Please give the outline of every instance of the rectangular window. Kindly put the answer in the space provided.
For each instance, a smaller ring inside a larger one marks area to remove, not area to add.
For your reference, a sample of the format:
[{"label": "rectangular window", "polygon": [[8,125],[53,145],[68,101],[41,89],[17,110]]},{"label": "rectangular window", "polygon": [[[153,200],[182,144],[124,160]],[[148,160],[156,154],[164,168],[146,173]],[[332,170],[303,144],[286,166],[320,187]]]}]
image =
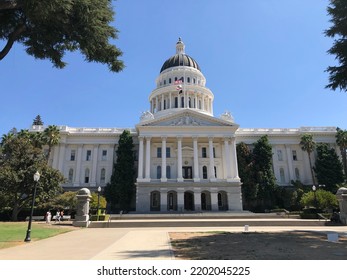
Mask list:
[{"label": "rectangular window", "polygon": [[170,147],[167,147],[166,150],[166,157],[169,158],[171,157],[171,151]]},{"label": "rectangular window", "polygon": [[90,161],[91,159],[91,150],[87,150],[86,157],[86,161]]},{"label": "rectangular window", "polygon": [[213,146],[213,157],[216,158],[215,149]]},{"label": "rectangular window", "polygon": [[75,150],[71,150],[70,159],[70,161],[75,161],[76,150],[75,152]]},{"label": "rectangular window", "polygon": [[297,161],[298,159],[297,158],[297,154],[296,150],[293,150],[292,153],[293,161]]},{"label": "rectangular window", "polygon": [[207,158],[207,148],[206,147],[202,147],[202,158]]},{"label": "rectangular window", "polygon": [[102,150],[102,160],[105,161],[107,160],[107,150]]},{"label": "rectangular window", "polygon": [[162,156],[162,149],[163,148],[159,147],[157,149],[157,158],[161,158]]}]

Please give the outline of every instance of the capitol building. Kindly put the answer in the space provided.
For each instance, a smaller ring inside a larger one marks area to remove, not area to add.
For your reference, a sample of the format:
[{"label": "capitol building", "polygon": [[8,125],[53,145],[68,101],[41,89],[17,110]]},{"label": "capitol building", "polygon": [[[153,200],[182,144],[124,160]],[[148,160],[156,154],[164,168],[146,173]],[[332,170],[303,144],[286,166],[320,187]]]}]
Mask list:
[{"label": "capitol building", "polygon": [[[278,186],[289,186],[292,180],[299,180],[304,184],[312,184],[308,155],[299,146],[301,136],[306,133],[312,134],[315,141],[327,143],[338,150],[335,141],[336,127],[310,127],[269,129],[265,128],[240,128],[230,113],[226,112],[220,116],[214,116],[213,109],[214,94],[206,85],[206,80],[197,61],[185,53],[185,46],[180,38],[176,44],[176,53],[164,62],[156,79],[156,87],[149,95],[148,111],[144,112],[140,117],[139,123],[133,128],[79,128],[64,126],[59,126],[61,138],[59,145],[55,146],[50,160],[53,167],[59,170],[67,180],[62,187],[67,190],[78,190],[85,187],[95,191],[98,186],[105,187],[110,180],[118,144],[119,137],[125,129],[130,131],[135,145],[137,177],[136,182],[136,212],[140,213],[178,211],[243,211],[242,200],[241,183],[238,173],[236,143],[244,142],[251,147],[261,136],[267,135],[273,150],[273,169]],[[32,126],[31,131],[40,131],[45,129],[41,126]]]}]

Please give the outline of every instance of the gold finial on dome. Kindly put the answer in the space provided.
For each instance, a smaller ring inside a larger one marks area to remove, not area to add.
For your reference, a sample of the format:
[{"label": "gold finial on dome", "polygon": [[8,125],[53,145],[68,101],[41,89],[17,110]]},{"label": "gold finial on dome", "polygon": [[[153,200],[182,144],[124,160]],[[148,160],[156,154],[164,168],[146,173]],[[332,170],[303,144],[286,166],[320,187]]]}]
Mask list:
[{"label": "gold finial on dome", "polygon": [[184,54],[185,52],[185,46],[181,38],[182,37],[179,37],[178,42],[176,44],[176,53],[179,54]]}]

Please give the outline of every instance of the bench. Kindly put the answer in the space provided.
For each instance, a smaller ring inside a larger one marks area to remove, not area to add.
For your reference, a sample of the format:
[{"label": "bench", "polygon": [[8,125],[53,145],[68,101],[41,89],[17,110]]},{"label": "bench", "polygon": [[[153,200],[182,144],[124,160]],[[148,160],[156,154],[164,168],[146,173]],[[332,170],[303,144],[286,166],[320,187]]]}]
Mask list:
[{"label": "bench", "polygon": [[[64,215],[62,219],[60,220],[62,221],[66,221],[71,219],[71,215]],[[52,220],[56,220],[57,218],[57,217],[55,214],[52,218]]]},{"label": "bench", "polygon": [[[32,216],[32,220],[35,221],[44,221],[45,219],[45,217],[43,216]],[[29,221],[30,217],[31,216],[27,216],[25,220],[28,221]]]}]

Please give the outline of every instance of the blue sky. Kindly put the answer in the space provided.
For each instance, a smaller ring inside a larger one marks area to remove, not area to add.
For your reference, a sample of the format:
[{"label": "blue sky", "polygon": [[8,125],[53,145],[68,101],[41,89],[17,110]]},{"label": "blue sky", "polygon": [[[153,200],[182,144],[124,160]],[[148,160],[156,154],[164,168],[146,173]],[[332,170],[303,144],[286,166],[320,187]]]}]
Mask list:
[{"label": "blue sky", "polygon": [[[324,37],[323,31],[330,26],[326,8],[328,4],[327,0],[183,0],[172,1],[164,0],[119,0],[114,3],[116,13],[114,25],[120,31],[118,39],[113,42],[124,52],[122,59],[127,67],[120,73],[111,73],[105,65],[85,62],[80,53],[68,53],[64,59],[69,65],[63,70],[53,68],[49,61],[36,60],[25,53],[22,45],[16,44],[6,58],[0,62],[0,136],[14,127],[18,129],[29,128],[36,115],[40,114],[45,124],[66,125],[73,127],[135,127],[142,112],[149,109],[148,96],[155,87],[155,81],[165,60],[174,54],[176,41],[180,36],[186,46],[186,52],[198,62],[207,81],[206,85],[214,94],[214,114],[218,117],[226,110],[230,111],[239,125],[245,128],[294,128],[302,126],[337,126],[347,129],[347,93],[325,89],[328,80],[327,67],[335,64],[334,58],[326,53],[332,44],[332,39]],[[0,41],[0,48],[6,42]]]}]

